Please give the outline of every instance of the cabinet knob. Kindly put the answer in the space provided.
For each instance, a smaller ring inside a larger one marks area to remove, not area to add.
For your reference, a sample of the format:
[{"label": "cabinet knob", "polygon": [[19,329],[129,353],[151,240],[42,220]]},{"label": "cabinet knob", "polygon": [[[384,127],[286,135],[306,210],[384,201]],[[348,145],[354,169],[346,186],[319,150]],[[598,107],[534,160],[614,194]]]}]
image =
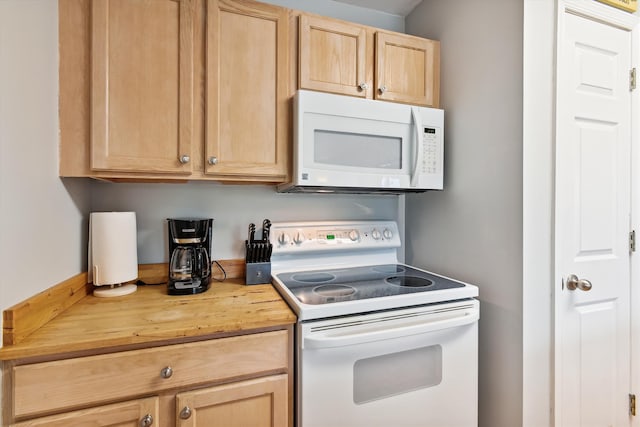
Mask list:
[{"label": "cabinet knob", "polygon": [[179,159],[180,163],[184,164],[189,163],[190,159],[190,156],[186,155],[182,155]]},{"label": "cabinet knob", "polygon": [[358,89],[361,91],[366,91],[368,88],[369,87],[367,83],[365,82],[363,82],[358,85]]},{"label": "cabinet knob", "polygon": [[184,420],[189,419],[192,414],[192,409],[187,406],[185,406],[180,412],[179,417]]},{"label": "cabinet knob", "polygon": [[141,418],[140,423],[139,422],[140,427],[149,427],[153,425],[153,419],[152,415],[148,414]]},{"label": "cabinet knob", "polygon": [[167,379],[171,377],[173,373],[173,371],[171,367],[168,366],[162,369],[160,374],[162,378]]},{"label": "cabinet knob", "polygon": [[384,94],[387,90],[387,87],[383,85],[379,88],[379,92],[380,94]]},{"label": "cabinet knob", "polygon": [[208,158],[208,161],[209,165],[215,165],[219,162],[218,161],[217,157],[213,156],[212,156]]}]

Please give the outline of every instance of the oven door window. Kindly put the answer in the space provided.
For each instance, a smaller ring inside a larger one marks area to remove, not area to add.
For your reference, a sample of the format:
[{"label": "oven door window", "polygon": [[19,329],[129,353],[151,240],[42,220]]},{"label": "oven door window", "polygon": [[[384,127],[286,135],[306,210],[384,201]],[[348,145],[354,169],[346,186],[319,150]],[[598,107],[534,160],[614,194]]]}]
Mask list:
[{"label": "oven door window", "polygon": [[353,369],[353,400],[356,405],[420,389],[436,386],[442,382],[442,347],[438,344],[359,360],[355,362]]}]

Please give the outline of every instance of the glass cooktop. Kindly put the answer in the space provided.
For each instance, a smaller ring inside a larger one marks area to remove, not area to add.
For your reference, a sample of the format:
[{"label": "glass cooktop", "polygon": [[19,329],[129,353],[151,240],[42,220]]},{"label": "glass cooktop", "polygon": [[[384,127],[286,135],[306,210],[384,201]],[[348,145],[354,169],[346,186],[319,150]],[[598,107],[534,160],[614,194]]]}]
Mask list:
[{"label": "glass cooktop", "polygon": [[298,272],[281,273],[276,275],[277,279],[290,290],[293,295],[304,304],[315,305],[390,296],[464,287],[463,283],[458,282],[404,265],[394,264],[379,265]]}]

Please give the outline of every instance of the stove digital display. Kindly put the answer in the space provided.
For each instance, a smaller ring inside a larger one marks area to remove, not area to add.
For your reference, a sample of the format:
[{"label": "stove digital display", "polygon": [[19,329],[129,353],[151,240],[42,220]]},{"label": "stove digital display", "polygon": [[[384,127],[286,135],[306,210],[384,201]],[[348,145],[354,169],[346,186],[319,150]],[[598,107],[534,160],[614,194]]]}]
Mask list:
[{"label": "stove digital display", "polygon": [[327,240],[333,240],[335,239],[335,235],[331,234],[327,234],[326,237]]}]

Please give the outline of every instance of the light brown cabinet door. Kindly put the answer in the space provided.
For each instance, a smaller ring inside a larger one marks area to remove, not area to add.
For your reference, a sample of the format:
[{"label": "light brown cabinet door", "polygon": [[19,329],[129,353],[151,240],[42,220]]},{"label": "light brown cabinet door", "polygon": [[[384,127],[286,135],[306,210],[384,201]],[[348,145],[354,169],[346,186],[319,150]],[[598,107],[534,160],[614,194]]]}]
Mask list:
[{"label": "light brown cabinet door", "polygon": [[11,426],[18,427],[67,427],[71,426],[118,427],[160,426],[158,405],[159,400],[156,396],[151,398],[141,399],[108,405],[50,416],[14,424]]},{"label": "light brown cabinet door", "polygon": [[290,87],[288,80],[288,9],[245,0],[208,0],[207,7],[206,128],[205,173],[232,180],[248,180],[283,181],[286,177],[288,165],[288,145],[289,137],[288,124]]},{"label": "light brown cabinet door", "polygon": [[287,427],[288,417],[287,374],[245,381],[189,392],[181,393],[176,396],[177,414],[176,427]]},{"label": "light brown cabinet door", "polygon": [[439,89],[440,47],[439,42],[400,34],[376,32],[376,57],[375,78],[376,84],[375,99],[435,107],[439,107]]},{"label": "light brown cabinet door", "polygon": [[163,173],[190,173],[192,161],[193,95],[193,71],[194,9],[192,0],[156,0],[152,1],[92,0],[91,117],[91,169],[98,171],[125,171]]},{"label": "light brown cabinet door", "polygon": [[358,26],[314,16],[309,16],[302,14],[299,19],[299,82],[300,88],[361,97],[367,97],[367,88],[371,88],[371,82],[366,79],[367,38],[365,28]]}]

